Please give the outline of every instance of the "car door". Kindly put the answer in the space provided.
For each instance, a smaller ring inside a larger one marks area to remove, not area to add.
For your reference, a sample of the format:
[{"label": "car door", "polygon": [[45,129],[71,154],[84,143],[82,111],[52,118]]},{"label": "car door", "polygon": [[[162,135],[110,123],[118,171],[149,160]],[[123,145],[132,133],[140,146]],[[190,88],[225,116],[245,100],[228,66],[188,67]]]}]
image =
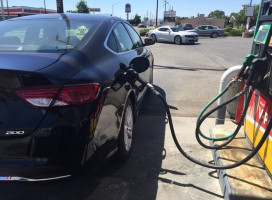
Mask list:
[{"label": "car door", "polygon": [[164,36],[167,32],[168,34],[167,29],[168,28],[159,28],[157,34],[156,33],[157,39],[157,40],[162,41],[164,41],[164,39],[165,41]]},{"label": "car door", "polygon": [[[210,36],[212,34],[213,30],[213,26],[207,26],[206,31],[207,29],[207,35]],[[216,31],[215,30],[215,32],[216,32]]]},{"label": "car door", "polygon": [[[120,62],[121,62],[127,66],[129,66],[130,63],[134,58],[139,57],[145,56],[147,52],[146,48],[143,47],[141,39],[140,41],[138,40],[134,45],[134,43],[130,35],[125,27],[125,23],[121,23],[121,22],[116,24],[112,31],[116,39],[117,44],[119,51],[118,56],[119,54]],[[137,90],[136,94],[137,96],[137,100],[138,100],[142,97],[143,93],[144,92],[139,93]],[[146,79],[145,71],[139,75],[141,78]]]},{"label": "car door", "polygon": [[[150,63],[152,63],[151,56],[150,57],[151,52],[146,49],[143,45],[143,44],[142,40],[138,34],[129,24],[125,23],[124,22],[125,27],[127,30],[133,42],[133,47],[137,52],[139,57],[145,57],[149,59]],[[149,67],[149,69],[141,74],[141,75],[145,80],[149,81],[151,74],[151,70]],[[151,64],[150,67],[152,67]]]},{"label": "car door", "polygon": [[170,34],[171,32],[169,28],[164,28],[161,34],[161,37],[163,41],[170,41]]},{"label": "car door", "polygon": [[206,26],[200,26],[198,29],[197,33],[200,35],[204,36],[205,34],[206,36],[206,29],[205,31]]}]

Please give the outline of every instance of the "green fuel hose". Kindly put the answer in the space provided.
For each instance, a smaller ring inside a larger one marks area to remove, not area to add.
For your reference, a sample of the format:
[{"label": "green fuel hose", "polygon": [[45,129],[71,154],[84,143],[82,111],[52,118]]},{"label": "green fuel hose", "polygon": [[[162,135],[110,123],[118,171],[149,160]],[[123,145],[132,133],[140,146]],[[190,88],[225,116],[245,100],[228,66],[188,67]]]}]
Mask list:
[{"label": "green fuel hose", "polygon": [[[228,91],[229,87],[231,86],[233,82],[230,82],[226,88],[213,99],[206,105],[200,113],[197,119],[196,125],[197,124],[199,124],[199,122],[202,116],[207,109],[217,100],[224,94]],[[238,80],[239,77],[241,77],[243,72],[245,71],[246,67],[251,65],[253,60],[257,57],[257,55],[249,54],[248,54],[245,59],[244,59],[242,68],[241,69],[237,74],[237,76],[235,80]],[[206,139],[208,140],[219,141],[226,140],[233,136],[235,133],[235,131],[234,130],[231,134],[224,136],[215,138],[213,137],[209,137],[203,134],[199,128],[199,130],[198,132],[201,137]]]},{"label": "green fuel hose", "polygon": [[[207,109],[219,98],[224,94],[227,92],[229,87],[227,87],[219,94],[206,105],[200,113],[197,119],[196,125],[197,124],[198,124],[202,116]],[[204,138],[208,140],[219,141],[225,140],[232,136],[236,132],[233,132],[230,134],[226,136],[214,138],[213,137],[209,137],[203,134],[200,129],[199,129],[198,133]]]}]

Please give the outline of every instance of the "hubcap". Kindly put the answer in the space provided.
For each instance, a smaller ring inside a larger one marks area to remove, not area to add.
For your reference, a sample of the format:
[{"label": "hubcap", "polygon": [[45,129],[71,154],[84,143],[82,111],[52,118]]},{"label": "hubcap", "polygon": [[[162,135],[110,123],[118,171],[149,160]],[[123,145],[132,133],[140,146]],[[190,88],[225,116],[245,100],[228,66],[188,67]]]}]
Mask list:
[{"label": "hubcap", "polygon": [[176,44],[180,44],[180,39],[181,38],[177,37],[176,36],[175,41]]},{"label": "hubcap", "polygon": [[133,125],[133,114],[132,109],[130,105],[128,105],[126,111],[124,121],[124,142],[126,150],[129,151],[131,147],[132,141]]},{"label": "hubcap", "polygon": [[153,41],[156,41],[156,39],[154,35],[151,36],[151,37]]}]

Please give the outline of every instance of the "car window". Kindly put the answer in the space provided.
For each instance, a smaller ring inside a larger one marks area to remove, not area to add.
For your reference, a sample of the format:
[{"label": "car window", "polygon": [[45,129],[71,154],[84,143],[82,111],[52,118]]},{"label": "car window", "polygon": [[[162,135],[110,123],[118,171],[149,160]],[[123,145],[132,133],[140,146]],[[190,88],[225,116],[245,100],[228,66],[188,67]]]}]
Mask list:
[{"label": "car window", "polygon": [[116,52],[118,52],[118,48],[116,42],[115,36],[114,36],[112,32],[109,37],[107,42],[107,46],[112,50]]},{"label": "car window", "polygon": [[65,20],[61,20],[49,19],[45,20],[39,19],[34,20],[24,20],[4,21],[0,23],[0,51],[40,51],[61,50],[74,49],[85,44],[81,42],[85,36],[89,38],[95,31],[99,24],[98,22],[94,22],[90,21],[86,22],[85,21],[69,20],[69,27]]},{"label": "car window", "polygon": [[206,26],[201,26],[200,25],[199,30],[205,30],[206,28]]},{"label": "car window", "polygon": [[135,30],[129,25],[125,23],[124,24],[128,31],[132,39],[133,43],[133,48],[137,48],[143,46],[142,40],[141,39]]},{"label": "car window", "polygon": [[207,25],[206,30],[210,30],[214,28],[212,26],[208,26]]},{"label": "car window", "polygon": [[124,26],[120,23],[118,23],[113,30],[114,33],[116,37],[118,43],[121,49],[119,50],[122,52],[129,51],[133,49],[133,44],[131,39],[129,35]]},{"label": "car window", "polygon": [[164,31],[165,32],[169,30],[168,28],[161,28],[157,29],[160,31]]},{"label": "car window", "polygon": [[173,27],[170,29],[174,32],[184,31],[184,29],[177,27]]},{"label": "car window", "polygon": [[196,30],[200,28],[200,26],[197,26],[193,29]]}]

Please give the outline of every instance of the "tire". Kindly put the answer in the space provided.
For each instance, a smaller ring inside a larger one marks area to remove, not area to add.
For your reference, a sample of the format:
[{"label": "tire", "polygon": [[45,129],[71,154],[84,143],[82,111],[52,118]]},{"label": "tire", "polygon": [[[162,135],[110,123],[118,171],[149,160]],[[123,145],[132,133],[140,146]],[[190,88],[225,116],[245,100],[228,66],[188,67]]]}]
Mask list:
[{"label": "tire", "polygon": [[152,40],[156,42],[157,42],[157,39],[155,34],[152,34],[151,37]]},{"label": "tire", "polygon": [[217,38],[218,34],[214,32],[215,33],[212,33],[210,37],[213,38]]},{"label": "tire", "polygon": [[153,66],[154,66],[152,62],[152,69],[151,70],[149,83],[153,85]]},{"label": "tire", "polygon": [[182,44],[182,40],[180,36],[176,36],[174,39],[174,43],[178,45]]},{"label": "tire", "polygon": [[134,114],[132,102],[129,98],[126,103],[126,104],[123,116],[122,123],[118,138],[118,145],[117,158],[119,161],[123,161],[127,159],[130,154],[131,150],[132,142],[133,131],[134,119]]}]

